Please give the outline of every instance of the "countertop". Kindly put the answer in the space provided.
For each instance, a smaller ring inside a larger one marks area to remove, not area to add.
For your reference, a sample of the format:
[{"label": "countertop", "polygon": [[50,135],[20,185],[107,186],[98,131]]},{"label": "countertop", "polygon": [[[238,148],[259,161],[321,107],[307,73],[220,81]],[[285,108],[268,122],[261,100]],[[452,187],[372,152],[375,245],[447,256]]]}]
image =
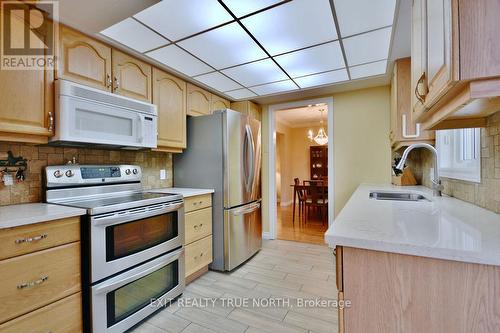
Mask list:
[{"label": "countertop", "polygon": [[150,192],[161,193],[165,193],[182,194],[184,198],[185,197],[190,197],[194,196],[207,194],[214,193],[214,189],[205,189],[185,188],[172,187],[170,188],[163,188],[147,190]]},{"label": "countertop", "polygon": [[[378,185],[362,184],[356,190],[325,234],[325,240],[330,247],[343,246],[427,257],[465,262],[500,266],[500,215],[479,207],[457,199],[445,196],[441,197],[433,197],[431,190],[423,186],[399,187],[391,185]],[[420,193],[432,201],[409,202],[399,201],[389,201],[370,199],[368,194],[372,190],[384,190]]]},{"label": "countertop", "polygon": [[0,229],[14,227],[32,224],[54,220],[84,215],[86,214],[86,210],[84,209],[69,207],[58,205],[42,203],[29,203],[27,204],[21,204],[5,206],[0,207]]}]

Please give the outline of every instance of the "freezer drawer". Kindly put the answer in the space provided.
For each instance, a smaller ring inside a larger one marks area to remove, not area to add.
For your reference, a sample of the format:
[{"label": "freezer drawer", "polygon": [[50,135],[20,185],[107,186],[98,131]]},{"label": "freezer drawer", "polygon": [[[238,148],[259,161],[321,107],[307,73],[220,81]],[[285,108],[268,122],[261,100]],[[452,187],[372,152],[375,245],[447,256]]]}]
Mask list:
[{"label": "freezer drawer", "polygon": [[224,243],[224,251],[225,261],[224,269],[230,271],[237,267],[261,249],[262,241],[261,200],[260,200],[235,208],[229,209],[224,211],[224,231],[225,236]]}]

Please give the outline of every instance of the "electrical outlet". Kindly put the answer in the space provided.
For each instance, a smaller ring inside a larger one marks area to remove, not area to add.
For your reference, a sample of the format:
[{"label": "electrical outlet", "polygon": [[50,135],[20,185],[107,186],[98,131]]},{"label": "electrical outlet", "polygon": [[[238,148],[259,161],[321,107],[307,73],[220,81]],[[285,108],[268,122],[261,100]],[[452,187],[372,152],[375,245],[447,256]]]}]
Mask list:
[{"label": "electrical outlet", "polygon": [[167,177],[167,173],[165,169],[161,169],[160,172],[160,180],[165,180]]}]

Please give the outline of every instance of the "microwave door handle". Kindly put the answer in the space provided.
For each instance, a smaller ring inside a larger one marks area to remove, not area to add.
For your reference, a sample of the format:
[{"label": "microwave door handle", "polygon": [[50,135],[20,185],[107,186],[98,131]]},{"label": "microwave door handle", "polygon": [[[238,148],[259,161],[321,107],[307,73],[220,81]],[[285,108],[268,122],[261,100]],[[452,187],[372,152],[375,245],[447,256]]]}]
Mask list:
[{"label": "microwave door handle", "polygon": [[138,133],[138,139],[139,143],[143,143],[144,139],[144,122],[143,115],[139,115]]},{"label": "microwave door handle", "polygon": [[182,254],[183,249],[181,249],[172,253],[167,256],[159,263],[147,268],[140,272],[132,275],[130,275],[118,280],[110,279],[109,282],[103,284],[94,289],[95,294],[107,293],[108,292],[116,289],[124,285],[139,279],[163,267],[180,258]]}]

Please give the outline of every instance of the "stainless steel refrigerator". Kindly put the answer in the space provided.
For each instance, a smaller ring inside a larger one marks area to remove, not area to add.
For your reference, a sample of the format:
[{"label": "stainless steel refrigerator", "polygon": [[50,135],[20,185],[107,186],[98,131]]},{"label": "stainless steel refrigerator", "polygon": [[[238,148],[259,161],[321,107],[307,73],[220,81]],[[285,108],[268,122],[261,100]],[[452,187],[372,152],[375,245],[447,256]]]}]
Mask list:
[{"label": "stainless steel refrigerator", "polygon": [[211,188],[215,189],[213,200],[213,261],[210,268],[216,270],[223,270],[230,271],[245,261],[261,249],[262,241],[261,192],[260,182],[261,154],[261,125],[259,121],[235,111],[228,109],[217,111],[210,115],[189,118],[187,122],[187,149],[181,154],[174,155],[174,186],[180,187]]}]

